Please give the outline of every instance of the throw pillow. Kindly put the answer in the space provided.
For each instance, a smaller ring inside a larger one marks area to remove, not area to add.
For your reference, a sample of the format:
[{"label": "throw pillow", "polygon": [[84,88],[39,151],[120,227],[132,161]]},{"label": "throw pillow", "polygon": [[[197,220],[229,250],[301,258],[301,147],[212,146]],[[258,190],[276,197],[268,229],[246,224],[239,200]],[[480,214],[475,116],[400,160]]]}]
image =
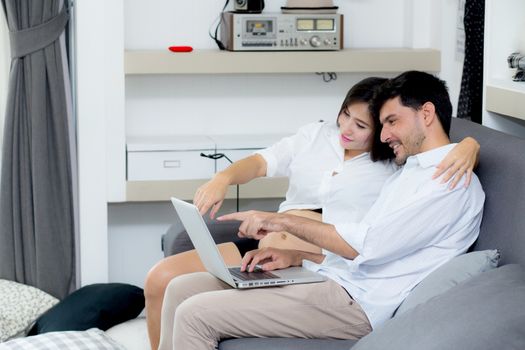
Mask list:
[{"label": "throw pillow", "polygon": [[102,330],[106,330],[115,325],[136,317],[144,309],[145,302],[142,289],[133,285],[117,283],[110,283],[106,284],[94,284],[83,287],[74,292],[41,316],[29,332],[29,336],[48,332],[76,330],[86,330],[92,328],[98,328]]},{"label": "throw pillow", "polygon": [[53,332],[29,337],[16,339],[0,344],[0,350],[54,350],[58,349],[79,350],[125,350],[125,348],[105,335],[103,331],[94,328],[86,331]]},{"label": "throw pillow", "polygon": [[124,346],[128,350],[141,350],[150,349],[150,345],[146,321],[145,317],[138,317],[136,318],[117,325],[107,330],[106,335]]},{"label": "throw pillow", "polygon": [[427,301],[436,296],[445,292],[454,286],[468,279],[481,273],[495,268],[498,266],[500,255],[497,250],[487,250],[483,251],[476,251],[458,256],[441,266],[430,274],[415,287],[395,312],[395,316],[401,315],[414,307]]},{"label": "throw pillow", "polygon": [[351,350],[374,350],[378,349],[401,350],[432,350],[451,349],[474,350],[511,349],[525,349],[525,279],[525,270],[519,265],[505,265],[505,266],[482,273],[452,288],[448,291],[390,320],[360,340]]},{"label": "throw pillow", "polygon": [[0,280],[0,343],[16,336],[23,335],[29,326],[43,313],[57,303],[59,300],[37,288],[7,280]]}]

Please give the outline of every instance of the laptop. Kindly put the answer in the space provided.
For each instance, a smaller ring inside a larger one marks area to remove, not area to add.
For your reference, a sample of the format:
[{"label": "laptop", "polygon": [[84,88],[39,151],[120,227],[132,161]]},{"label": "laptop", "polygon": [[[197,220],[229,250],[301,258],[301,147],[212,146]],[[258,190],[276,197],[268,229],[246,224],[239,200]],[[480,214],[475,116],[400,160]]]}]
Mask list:
[{"label": "laptop", "polygon": [[239,267],[227,267],[216,245],[206,224],[197,207],[192,204],[186,202],[172,197],[171,200],[177,213],[191,240],[200,258],[208,272],[233,287],[238,289],[268,287],[282,285],[310,283],[321,282],[327,280],[324,276],[301,267],[291,267],[284,269],[271,271],[271,272],[259,270],[252,272],[241,272]]}]

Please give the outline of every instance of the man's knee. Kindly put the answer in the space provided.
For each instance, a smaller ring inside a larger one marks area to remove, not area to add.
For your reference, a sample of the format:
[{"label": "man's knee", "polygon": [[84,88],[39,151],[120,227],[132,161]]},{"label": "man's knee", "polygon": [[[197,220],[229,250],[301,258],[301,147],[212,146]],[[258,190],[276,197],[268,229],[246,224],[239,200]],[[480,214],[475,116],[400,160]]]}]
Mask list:
[{"label": "man's knee", "polygon": [[202,316],[203,307],[199,307],[198,301],[199,297],[197,296],[193,296],[184,300],[177,308],[175,312],[175,327],[183,326],[184,328],[189,327],[193,329],[198,328],[203,324],[204,320]]},{"label": "man's knee", "polygon": [[202,295],[195,295],[183,301],[177,308],[175,312],[173,335],[175,343],[184,344],[201,344],[197,348],[202,347],[211,348],[215,347],[219,340],[219,333],[215,326],[214,318],[207,312],[207,308],[202,306]]}]

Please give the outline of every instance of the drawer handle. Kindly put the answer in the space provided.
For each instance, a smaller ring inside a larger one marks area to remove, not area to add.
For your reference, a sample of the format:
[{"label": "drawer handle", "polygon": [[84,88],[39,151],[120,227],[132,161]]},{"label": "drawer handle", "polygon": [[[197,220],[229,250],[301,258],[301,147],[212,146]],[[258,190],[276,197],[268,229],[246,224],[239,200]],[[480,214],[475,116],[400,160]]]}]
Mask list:
[{"label": "drawer handle", "polygon": [[181,161],[177,160],[166,160],[168,161],[164,161],[164,168],[180,168],[181,166]]}]

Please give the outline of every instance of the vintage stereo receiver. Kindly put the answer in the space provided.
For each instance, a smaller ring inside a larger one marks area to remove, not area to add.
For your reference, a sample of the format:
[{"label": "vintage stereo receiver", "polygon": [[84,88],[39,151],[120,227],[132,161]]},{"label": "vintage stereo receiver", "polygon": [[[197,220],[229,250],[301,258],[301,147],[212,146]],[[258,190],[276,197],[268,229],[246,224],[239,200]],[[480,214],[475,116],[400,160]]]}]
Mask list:
[{"label": "vintage stereo receiver", "polygon": [[220,30],[221,40],[226,49],[232,51],[305,51],[340,50],[343,46],[343,14],[283,14],[279,13],[255,14],[225,12],[221,14],[222,18]]}]

